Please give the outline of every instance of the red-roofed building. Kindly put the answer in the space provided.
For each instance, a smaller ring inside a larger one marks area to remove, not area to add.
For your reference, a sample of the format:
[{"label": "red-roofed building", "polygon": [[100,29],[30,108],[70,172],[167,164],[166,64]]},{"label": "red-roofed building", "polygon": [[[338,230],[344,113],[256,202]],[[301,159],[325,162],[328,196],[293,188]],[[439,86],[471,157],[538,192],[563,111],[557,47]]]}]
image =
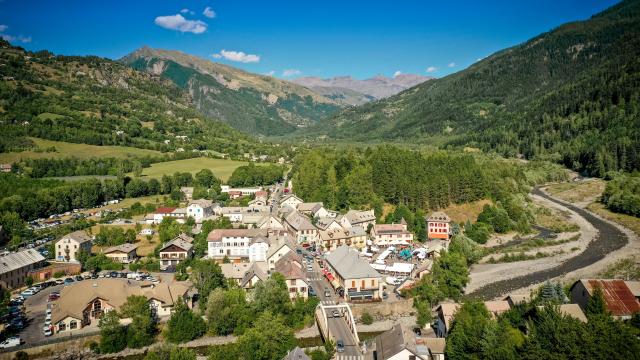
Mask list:
[{"label": "red-roofed building", "polygon": [[243,195],[241,191],[231,190],[233,191],[229,191],[228,194],[230,199],[236,199],[242,197]]},{"label": "red-roofed building", "polygon": [[635,313],[640,312],[640,302],[632,289],[626,281],[621,280],[581,279],[572,285],[570,290],[572,302],[579,304],[582,309],[585,310],[589,300],[597,287],[601,287],[608,311],[616,318],[623,319],[630,319]]}]

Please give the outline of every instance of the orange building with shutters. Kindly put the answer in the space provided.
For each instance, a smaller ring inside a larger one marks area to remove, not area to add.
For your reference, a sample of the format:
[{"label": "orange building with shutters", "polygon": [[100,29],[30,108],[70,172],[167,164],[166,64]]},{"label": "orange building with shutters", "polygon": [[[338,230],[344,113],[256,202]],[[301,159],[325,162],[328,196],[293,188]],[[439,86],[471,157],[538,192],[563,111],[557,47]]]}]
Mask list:
[{"label": "orange building with shutters", "polygon": [[426,218],[427,225],[427,229],[428,239],[442,239],[449,240],[451,231],[450,228],[451,219],[443,212],[435,212]]}]

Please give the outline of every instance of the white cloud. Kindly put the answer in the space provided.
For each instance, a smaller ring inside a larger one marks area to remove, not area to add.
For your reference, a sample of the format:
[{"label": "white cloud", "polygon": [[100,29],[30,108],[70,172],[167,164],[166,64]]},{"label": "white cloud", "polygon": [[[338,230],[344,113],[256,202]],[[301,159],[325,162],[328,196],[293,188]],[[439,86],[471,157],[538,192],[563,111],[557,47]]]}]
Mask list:
[{"label": "white cloud", "polygon": [[282,74],[283,76],[288,77],[294,76],[296,75],[300,75],[302,72],[300,70],[296,69],[285,69]]},{"label": "white cloud", "polygon": [[426,70],[427,73],[432,73],[437,71],[438,70],[437,68],[433,66],[429,66]]},{"label": "white cloud", "polygon": [[3,24],[0,24],[0,32],[4,32],[7,28],[8,30],[8,26]]},{"label": "white cloud", "polygon": [[258,63],[260,60],[260,56],[253,54],[247,54],[241,51],[229,51],[224,49],[217,53],[211,54],[212,57],[218,59],[223,58],[227,60],[232,61],[246,63]]},{"label": "white cloud", "polygon": [[181,10],[180,13],[186,14],[187,13],[190,11],[188,8],[185,8]]},{"label": "white cloud", "polygon": [[202,14],[208,18],[212,18],[216,17],[216,13],[215,12],[211,7],[207,6],[204,10]]},{"label": "white cloud", "polygon": [[276,71],[272,70],[268,72],[265,74],[269,76],[274,76],[275,72]]},{"label": "white cloud", "polygon": [[33,40],[32,39],[30,36],[26,37],[21,35],[18,37],[18,41],[22,42],[23,43],[29,43]]},{"label": "white cloud", "polygon": [[447,67],[452,68],[456,66],[456,63],[454,62],[452,62],[447,65],[449,66]]},{"label": "white cloud", "polygon": [[16,40],[17,39],[13,36],[5,34],[0,34],[0,37],[4,40],[10,42],[12,42]]},{"label": "white cloud", "polygon": [[176,30],[182,32],[190,32],[196,34],[200,34],[206,31],[208,26],[205,22],[198,20],[189,20],[185,19],[181,14],[177,14],[175,15],[163,16],[159,16],[155,18],[155,24],[164,28],[172,30]]},{"label": "white cloud", "polygon": [[398,70],[399,71],[394,72],[393,76],[394,78],[397,77],[402,74],[402,72]]}]

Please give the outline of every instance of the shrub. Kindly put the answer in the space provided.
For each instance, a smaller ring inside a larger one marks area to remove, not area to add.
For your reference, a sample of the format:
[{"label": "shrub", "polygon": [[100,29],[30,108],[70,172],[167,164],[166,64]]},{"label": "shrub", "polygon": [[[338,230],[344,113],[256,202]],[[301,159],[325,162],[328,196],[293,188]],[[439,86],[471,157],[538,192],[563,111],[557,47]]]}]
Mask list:
[{"label": "shrub", "polygon": [[361,320],[363,324],[368,325],[372,324],[373,322],[373,318],[371,314],[365,311],[362,315],[360,320]]}]

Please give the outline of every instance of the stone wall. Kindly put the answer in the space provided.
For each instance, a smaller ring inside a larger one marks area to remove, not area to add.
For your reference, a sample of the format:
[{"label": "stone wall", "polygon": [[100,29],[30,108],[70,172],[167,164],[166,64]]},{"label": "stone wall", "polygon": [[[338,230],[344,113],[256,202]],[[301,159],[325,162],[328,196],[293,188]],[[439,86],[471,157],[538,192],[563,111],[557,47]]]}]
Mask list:
[{"label": "stone wall", "polygon": [[397,301],[389,302],[385,301],[372,303],[351,304],[351,309],[356,319],[359,319],[362,314],[366,311],[375,318],[382,318],[402,316],[407,316],[415,312],[415,308],[413,306],[413,299],[401,299]]}]

